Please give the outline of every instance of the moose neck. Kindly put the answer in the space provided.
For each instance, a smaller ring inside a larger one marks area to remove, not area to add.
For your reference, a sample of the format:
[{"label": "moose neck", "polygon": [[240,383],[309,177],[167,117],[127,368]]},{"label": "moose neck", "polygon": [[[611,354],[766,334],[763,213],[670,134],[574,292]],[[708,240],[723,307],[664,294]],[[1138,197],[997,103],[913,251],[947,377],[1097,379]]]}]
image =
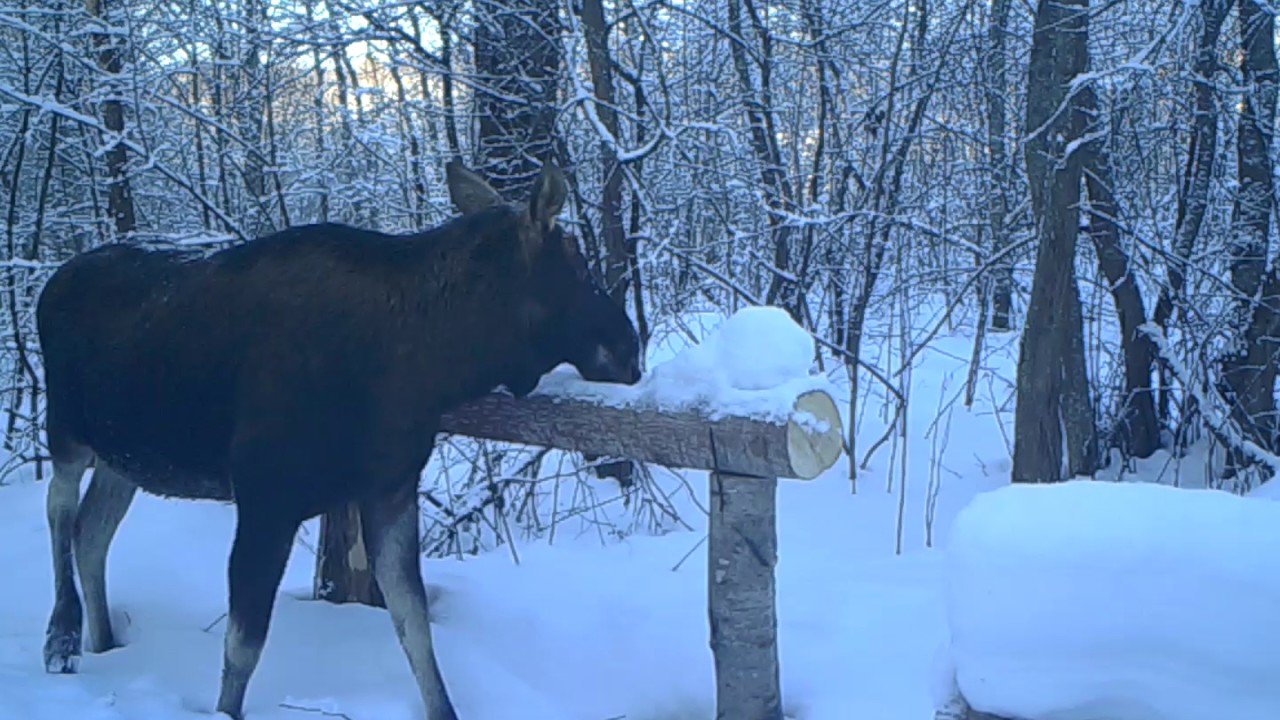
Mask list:
[{"label": "moose neck", "polygon": [[[409,237],[415,261],[404,265],[398,288],[404,299],[399,311],[429,322],[430,354],[449,364],[457,364],[455,377],[460,380],[448,392],[463,399],[484,394],[506,381],[504,374],[510,358],[532,341],[529,335],[531,312],[528,294],[532,282],[532,265],[517,237],[517,216],[511,208],[497,207],[455,219],[444,226]],[[435,328],[447,314],[450,326],[463,330],[447,338]],[[411,318],[405,317],[405,325],[418,325]]]}]

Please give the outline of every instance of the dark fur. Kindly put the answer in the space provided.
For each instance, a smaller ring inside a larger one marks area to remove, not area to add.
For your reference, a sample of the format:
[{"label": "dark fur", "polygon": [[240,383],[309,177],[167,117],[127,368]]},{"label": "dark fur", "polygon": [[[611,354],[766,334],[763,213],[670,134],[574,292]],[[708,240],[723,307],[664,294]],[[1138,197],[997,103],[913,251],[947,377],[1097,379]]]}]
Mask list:
[{"label": "dark fur", "polygon": [[[558,170],[539,181],[528,210],[507,206],[450,167],[451,193],[466,214],[436,229],[410,236],[395,236],[332,224],[299,227],[203,257],[114,245],[87,252],[67,262],[50,278],[39,300],[37,318],[48,389],[47,437],[56,470],[49,503],[57,587],[45,655],[50,670],[75,671],[81,611],[70,576],[70,519],[75,518],[78,557],[97,651],[115,645],[109,625],[89,591],[98,562],[136,487],[153,494],[195,499],[235,500],[239,522],[229,566],[231,620],[219,710],[239,718],[247,682],[261,649],[285,557],[299,522],[350,502],[361,503],[366,541],[377,564],[379,548],[388,548],[384,593],[408,591],[413,597],[388,603],[399,633],[407,632],[398,614],[425,612],[415,547],[408,558],[407,520],[397,525],[416,501],[416,482],[429,457],[442,413],[505,384],[514,394],[528,393],[546,371],[563,361],[572,362],[587,379],[633,383],[639,378],[638,343],[627,314],[594,284],[573,238],[551,222],[563,199]],[[454,718],[447,695],[427,687],[435,662],[416,670],[430,718]],[[66,487],[93,455],[99,467],[77,517]],[[401,635],[413,663],[413,644],[431,640]]]}]

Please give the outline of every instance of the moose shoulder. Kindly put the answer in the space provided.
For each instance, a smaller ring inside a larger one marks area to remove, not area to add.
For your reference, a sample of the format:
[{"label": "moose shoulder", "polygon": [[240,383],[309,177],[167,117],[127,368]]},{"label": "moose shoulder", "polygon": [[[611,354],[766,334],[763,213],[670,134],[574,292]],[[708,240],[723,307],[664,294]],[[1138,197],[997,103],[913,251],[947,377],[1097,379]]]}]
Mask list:
[{"label": "moose shoulder", "polygon": [[[229,617],[219,710],[239,719],[247,685],[264,644],[276,590],[299,523],[344,503],[358,502],[374,571],[432,720],[456,717],[434,660],[418,558],[416,487],[443,413],[500,385],[524,394],[552,367],[569,361],[589,380],[633,383],[639,379],[639,345],[629,318],[595,283],[573,237],[554,222],[567,195],[562,173],[546,166],[526,206],[508,206],[481,178],[453,162],[446,168],[450,196],[463,215],[424,233],[396,236],[331,224],[299,227],[205,256],[115,245],[84,253],[57,270],[39,297],[37,321],[48,390],[47,434],[54,467],[48,502],[55,571],[55,599],[44,651],[48,670],[74,673],[81,650],[82,609],[72,576],[81,576],[92,652],[115,647],[105,596],[105,561],[111,539],[137,490],[180,498],[233,500],[238,524],[229,562]],[[79,503],[79,478],[96,456],[90,488]]]}]

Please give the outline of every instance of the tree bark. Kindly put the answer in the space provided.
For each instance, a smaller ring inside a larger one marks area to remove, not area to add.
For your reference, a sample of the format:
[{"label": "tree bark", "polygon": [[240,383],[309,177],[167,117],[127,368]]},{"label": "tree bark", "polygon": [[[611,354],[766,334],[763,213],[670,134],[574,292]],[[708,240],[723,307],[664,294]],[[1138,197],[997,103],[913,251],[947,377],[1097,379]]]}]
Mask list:
[{"label": "tree bark", "polygon": [[[1280,282],[1267,274],[1271,218],[1274,202],[1273,167],[1270,154],[1277,101],[1277,66],[1274,35],[1274,14],[1254,0],[1238,0],[1238,20],[1243,54],[1242,71],[1246,90],[1237,138],[1237,177],[1239,186],[1233,210],[1233,227],[1229,246],[1231,281],[1237,295],[1240,347],[1223,358],[1223,375],[1233,400],[1233,416],[1250,438],[1266,449],[1274,450],[1276,430],[1274,389],[1277,373],[1273,336],[1280,322]],[[1229,476],[1249,461],[1235,451],[1227,470]]]},{"label": "tree bark", "polygon": [[1217,68],[1216,46],[1231,0],[1203,0],[1197,4],[1201,14],[1201,29],[1197,40],[1192,68],[1193,79],[1194,112],[1183,183],[1179,193],[1172,252],[1175,261],[1169,263],[1167,286],[1162,289],[1152,319],[1162,330],[1173,315],[1175,302],[1185,282],[1184,263],[1189,259],[1206,213],[1217,147],[1218,115],[1212,82]]},{"label": "tree bark", "polygon": [[1064,479],[1064,473],[1092,473],[1097,457],[1093,416],[1087,388],[1078,292],[1074,270],[1082,171],[1082,154],[1076,146],[1084,136],[1088,119],[1078,94],[1068,98],[1068,87],[1088,66],[1088,0],[1039,0],[1028,72],[1025,159],[1039,241],[1033,282],[1018,366],[1012,479],[1016,482],[1052,482]]},{"label": "tree bark", "polygon": [[[1094,246],[1100,271],[1107,279],[1120,324],[1125,386],[1124,401],[1118,413],[1118,426],[1113,431],[1114,441],[1126,456],[1148,458],[1159,446],[1159,426],[1151,385],[1151,376],[1156,354],[1150,338],[1138,329],[1146,320],[1145,304],[1131,268],[1128,255],[1121,244],[1119,227],[1116,221],[1119,209],[1114,195],[1109,153],[1104,140],[1090,148],[1086,157],[1085,182],[1089,200],[1088,234]],[[1096,107],[1096,99],[1092,87],[1080,91],[1087,107]]]},{"label": "tree bark", "polygon": [[269,99],[265,95],[262,30],[268,26],[267,6],[265,0],[244,0],[245,21],[242,53],[238,65],[238,107],[235,115],[239,131],[246,145],[244,159],[243,180],[248,202],[243,205],[247,211],[244,226],[248,237],[259,237],[275,229],[267,208],[266,160],[261,150],[264,134],[263,116]]},{"label": "tree bark", "polygon": [[[988,72],[986,100],[988,149],[991,181],[988,220],[990,225],[992,254],[1002,253],[1010,244],[1011,240],[1007,223],[1009,186],[1013,169],[1006,142],[1005,95],[1007,84],[1007,61],[1006,40],[1009,18],[1009,0],[992,0],[987,34],[988,42]],[[997,330],[1011,330],[1012,288],[1012,258],[1005,258],[992,269],[991,288],[991,328]]]},{"label": "tree bark", "polygon": [[604,277],[607,289],[615,300],[624,303],[630,285],[627,270],[631,259],[626,246],[622,217],[622,189],[623,173],[616,150],[616,142],[620,138],[612,71],[612,60],[608,45],[607,27],[602,0],[583,0],[581,15],[585,33],[594,94],[597,101],[596,110],[602,125],[613,138],[602,138],[599,144],[603,162],[604,182],[600,208],[601,216],[601,232],[604,242]]},{"label": "tree bark", "polygon": [[328,513],[321,517],[314,586],[314,598],[338,604],[351,602],[385,608],[385,601],[375,579],[363,540],[361,519],[357,507],[352,504],[339,511]]},{"label": "tree bark", "polygon": [[[109,181],[108,211],[114,223],[116,235],[121,238],[136,230],[136,215],[130,182],[127,172],[128,153],[123,139],[125,134],[125,110],[123,102],[119,98],[127,95],[121,87],[107,93],[108,99],[100,103],[104,127],[115,137],[105,154]],[[124,51],[121,46],[126,36],[118,33],[110,34],[94,33],[93,44],[97,52],[97,63],[108,79],[107,83],[119,83],[124,64]],[[105,24],[112,25],[115,13],[109,6],[110,0],[86,0],[88,14]]]},{"label": "tree bark", "polygon": [[541,161],[554,157],[557,146],[555,128],[556,106],[562,62],[560,47],[556,41],[561,29],[558,4],[550,0],[486,0],[476,5],[475,60],[480,82],[474,94],[479,125],[478,144],[479,156],[474,168],[489,180],[494,189],[510,199],[525,195],[539,172]]},{"label": "tree bark", "polygon": [[[635,247],[627,242],[622,219],[623,170],[616,151],[616,144],[621,137],[617,114],[611,56],[608,45],[607,25],[602,0],[583,0],[581,15],[585,33],[594,94],[597,101],[596,111],[610,138],[601,138],[600,145],[605,179],[600,205],[605,287],[615,301],[624,306],[633,286],[632,269],[638,267]],[[598,477],[613,477],[624,487],[632,485],[636,467],[629,459],[602,464],[596,468]],[[639,285],[634,285],[635,292],[640,293]],[[588,456],[589,462],[598,459]]]}]

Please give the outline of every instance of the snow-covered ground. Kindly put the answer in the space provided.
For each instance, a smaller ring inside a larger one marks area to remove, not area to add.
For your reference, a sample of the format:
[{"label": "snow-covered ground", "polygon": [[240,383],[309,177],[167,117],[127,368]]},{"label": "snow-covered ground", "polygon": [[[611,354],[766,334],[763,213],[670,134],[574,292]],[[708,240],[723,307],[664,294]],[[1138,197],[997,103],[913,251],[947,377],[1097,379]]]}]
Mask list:
[{"label": "snow-covered ground", "polygon": [[945,572],[950,642],[939,670],[939,688],[946,688],[953,679],[972,706],[1003,717],[1063,720],[1204,720],[1221,717],[1236,720],[1266,720],[1280,716],[1280,577],[1280,504],[1207,489],[1179,489],[1152,483],[1116,483],[1079,481],[1040,487],[1010,486],[977,497],[958,517],[949,540]]},{"label": "snow-covered ground", "polygon": [[[1276,648],[1275,506],[1269,500],[1225,498],[1221,494],[1103,485],[997,490],[1009,481],[1010,394],[1016,337],[994,336],[973,409],[960,405],[971,339],[941,335],[913,363],[907,443],[880,450],[851,491],[846,459],[812,482],[784,481],[779,486],[778,594],[784,709],[797,720],[927,720],[952,677],[977,700],[1014,712],[1058,711],[1025,720],[1249,719],[1276,696],[1255,694],[1207,714],[1162,715],[1140,700],[1169,683],[1248,695],[1250,676],[1276,676],[1276,657],[1250,663],[1248,647]],[[713,677],[706,627],[705,518],[685,512],[693,530],[604,542],[590,532],[520,545],[518,565],[505,549],[466,560],[425,560],[423,573],[438,590],[435,631],[441,667],[463,720],[705,720],[713,715]],[[120,531],[110,559],[108,591],[127,645],[104,655],[85,655],[79,675],[45,675],[39,655],[53,592],[41,484],[19,482],[0,490],[0,720],[130,720],[208,717],[216,696],[221,659],[226,563],[235,515],[229,506],[139,497]],[[250,687],[246,708],[250,720],[346,717],[355,720],[419,719],[418,692],[383,611],[309,601],[314,557],[300,540],[286,573],[264,657]],[[751,334],[656,367],[655,376],[720,366],[722,379],[703,387],[702,398],[730,404],[746,387],[759,392],[805,365],[781,324],[769,331],[778,352],[736,369],[724,348],[749,344]],[[859,418],[858,459],[882,432],[885,416],[873,402]],[[705,501],[705,476],[688,472],[659,478],[695,488],[683,511]],[[1176,463],[1161,455],[1139,464],[1138,477],[1170,476]],[[1271,513],[1271,534],[1254,536],[1241,518]],[[1184,459],[1178,481],[1196,485],[1200,466]],[[654,386],[637,389],[632,401],[665,401]],[[659,342],[649,362],[668,358],[681,347]],[[959,543],[949,558],[942,551],[954,529]],[[1062,681],[1036,673],[1037,666],[1052,670]]]}]

